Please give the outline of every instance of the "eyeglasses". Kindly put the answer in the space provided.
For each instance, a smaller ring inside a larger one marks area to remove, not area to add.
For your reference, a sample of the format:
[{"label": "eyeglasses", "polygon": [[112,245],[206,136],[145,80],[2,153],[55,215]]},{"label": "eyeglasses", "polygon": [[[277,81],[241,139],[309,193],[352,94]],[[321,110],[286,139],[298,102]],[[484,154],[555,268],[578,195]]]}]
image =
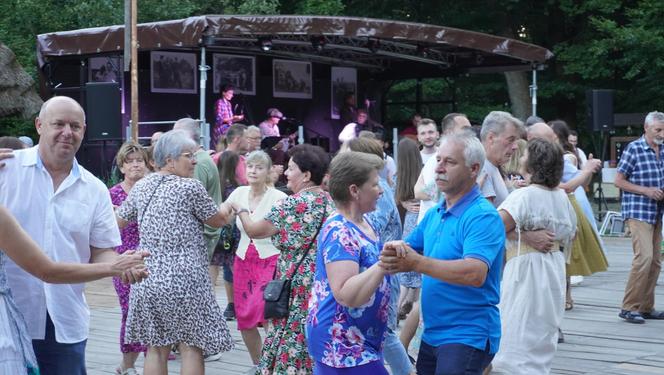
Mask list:
[{"label": "eyeglasses", "polygon": [[189,159],[190,160],[194,160],[195,158],[195,154],[190,152],[187,152],[183,153],[179,156],[183,156]]}]

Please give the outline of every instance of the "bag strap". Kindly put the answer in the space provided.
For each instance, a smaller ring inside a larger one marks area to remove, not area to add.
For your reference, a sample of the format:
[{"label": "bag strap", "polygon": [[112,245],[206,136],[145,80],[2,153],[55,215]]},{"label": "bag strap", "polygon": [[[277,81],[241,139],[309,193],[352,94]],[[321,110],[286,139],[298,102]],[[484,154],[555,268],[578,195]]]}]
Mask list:
[{"label": "bag strap", "polygon": [[323,205],[323,209],[322,218],[313,237],[312,236],[312,241],[310,242],[301,258],[297,264],[294,270],[294,274],[296,273],[299,267],[307,256],[308,256],[313,242],[315,242],[318,235],[324,223],[326,218],[325,215],[325,208]]},{"label": "bag strap", "polygon": [[162,177],[150,196],[146,205],[141,215],[140,220],[141,222],[143,218],[148,209],[152,199],[157,190],[164,180],[166,176],[164,175],[162,175]]},{"label": "bag strap", "polygon": [[[299,261],[294,269],[293,275],[291,275],[291,279],[297,272],[297,270],[304,260],[309,254],[309,252],[313,243],[316,239],[326,219],[326,217],[325,212],[326,214],[325,204],[323,204],[322,207],[322,217],[315,233],[313,237],[312,236],[312,240],[307,247]],[[276,267],[275,269],[273,279],[276,277]]]}]

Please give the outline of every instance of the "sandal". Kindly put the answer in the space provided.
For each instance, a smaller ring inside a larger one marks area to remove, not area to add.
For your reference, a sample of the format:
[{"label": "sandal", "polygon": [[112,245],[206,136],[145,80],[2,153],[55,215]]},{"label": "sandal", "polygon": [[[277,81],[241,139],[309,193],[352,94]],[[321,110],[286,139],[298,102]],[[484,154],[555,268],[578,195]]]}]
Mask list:
[{"label": "sandal", "polygon": [[574,305],[573,301],[566,301],[565,306],[565,311],[568,311],[573,309]]}]

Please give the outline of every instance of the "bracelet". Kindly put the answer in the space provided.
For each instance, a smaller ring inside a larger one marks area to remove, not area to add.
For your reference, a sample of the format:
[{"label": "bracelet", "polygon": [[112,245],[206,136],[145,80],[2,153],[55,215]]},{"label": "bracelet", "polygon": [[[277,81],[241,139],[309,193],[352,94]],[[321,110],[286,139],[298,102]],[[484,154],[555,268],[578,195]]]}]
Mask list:
[{"label": "bracelet", "polygon": [[244,212],[249,213],[251,212],[246,208],[242,208],[237,211],[237,215],[238,215]]}]

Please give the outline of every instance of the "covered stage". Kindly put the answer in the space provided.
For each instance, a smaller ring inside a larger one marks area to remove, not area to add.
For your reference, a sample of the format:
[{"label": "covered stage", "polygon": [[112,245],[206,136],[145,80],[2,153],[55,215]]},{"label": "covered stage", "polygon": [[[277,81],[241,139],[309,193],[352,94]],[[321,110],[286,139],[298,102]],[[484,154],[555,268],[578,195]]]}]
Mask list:
[{"label": "covered stage", "polygon": [[[373,104],[370,113],[374,120],[382,123],[385,112],[384,94],[393,82],[406,79],[439,78],[469,74],[541,70],[553,54],[545,48],[508,38],[442,26],[366,18],[309,16],[251,16],[206,15],[177,20],[138,24],[139,122],[169,122],[185,116],[201,119],[203,123],[214,123],[214,103],[219,97],[219,84],[231,82],[236,86],[235,108],[244,112],[248,124],[259,124],[268,108],[277,107],[295,125],[303,125],[305,141],[318,143],[332,150],[337,149],[336,137],[342,126],[336,116],[343,92],[354,90],[358,100],[371,99]],[[41,94],[45,99],[56,93],[75,97],[85,105],[86,82],[116,80],[121,90],[121,116],[116,128],[123,139],[129,120],[129,74],[123,72],[124,26],[101,27],[37,35],[37,58],[39,66]],[[145,137],[162,125],[140,125],[139,136]],[[168,61],[174,72],[157,74]],[[106,141],[121,141],[112,137]]]}]

